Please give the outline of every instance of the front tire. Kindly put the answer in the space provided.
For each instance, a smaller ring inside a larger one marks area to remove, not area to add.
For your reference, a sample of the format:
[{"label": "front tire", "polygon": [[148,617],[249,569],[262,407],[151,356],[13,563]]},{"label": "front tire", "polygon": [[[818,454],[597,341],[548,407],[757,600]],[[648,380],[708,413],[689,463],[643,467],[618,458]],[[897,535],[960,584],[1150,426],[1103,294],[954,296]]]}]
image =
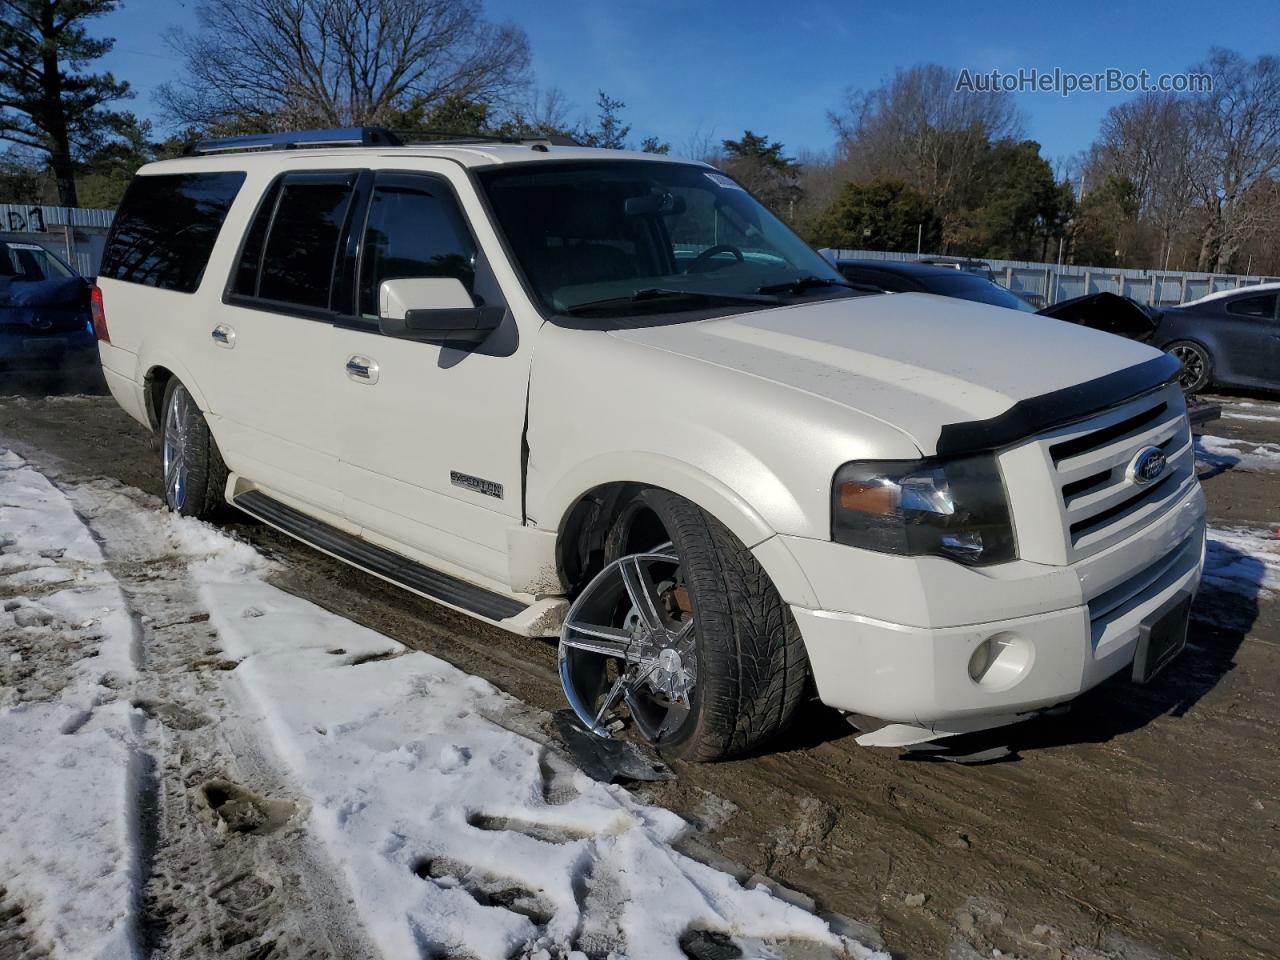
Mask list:
[{"label": "front tire", "polygon": [[[664,491],[646,488],[624,504],[605,542],[605,568],[586,588],[568,615],[561,642],[561,673],[571,705],[588,727],[604,736],[612,706],[626,703],[635,729],[665,755],[692,761],[713,761],[740,756],[760,747],[786,728],[804,696],[808,681],[808,662],[795,619],[755,557],[724,525],[685,499]],[[655,628],[647,631],[644,607]]]},{"label": "front tire", "polygon": [[1176,341],[1167,348],[1167,352],[1177,358],[1182,366],[1179,378],[1179,383],[1185,393],[1189,395],[1197,393],[1207,388],[1212,383],[1212,358],[1204,347],[1194,341]]},{"label": "front tire", "polygon": [[222,507],[228,471],[201,411],[182,383],[175,378],[167,383],[162,407],[163,417],[161,424],[165,501],[170,510],[182,516],[206,520],[215,517]]}]

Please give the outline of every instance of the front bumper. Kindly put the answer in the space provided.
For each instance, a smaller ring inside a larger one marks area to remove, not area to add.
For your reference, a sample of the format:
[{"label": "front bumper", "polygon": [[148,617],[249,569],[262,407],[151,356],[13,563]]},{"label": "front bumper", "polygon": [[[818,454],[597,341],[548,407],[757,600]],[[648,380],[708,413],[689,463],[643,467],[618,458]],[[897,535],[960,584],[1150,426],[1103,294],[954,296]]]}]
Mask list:
[{"label": "front bumper", "polygon": [[[1089,558],[1063,567],[1020,562],[975,570],[941,559],[889,557],[818,541],[781,537],[809,579],[818,606],[790,603],[805,642],[820,698],[830,706],[897,724],[909,724],[943,735],[994,726],[1073,698],[1132,664],[1143,624],[1150,622],[1197,590],[1204,559],[1204,495],[1193,477],[1172,508],[1134,535]],[[985,661],[974,651],[990,641],[1003,659],[976,681],[970,667]]]}]

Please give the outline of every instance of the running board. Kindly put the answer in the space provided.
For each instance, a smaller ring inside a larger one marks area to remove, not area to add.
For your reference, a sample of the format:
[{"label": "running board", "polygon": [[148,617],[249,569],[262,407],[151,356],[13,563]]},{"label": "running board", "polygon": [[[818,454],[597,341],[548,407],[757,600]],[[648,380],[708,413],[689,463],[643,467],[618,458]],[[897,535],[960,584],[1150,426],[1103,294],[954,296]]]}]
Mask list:
[{"label": "running board", "polygon": [[530,609],[526,604],[433,569],[335,528],[274,499],[257,490],[251,490],[232,498],[235,507],[322,551],[361,569],[428,598],[496,623],[517,617]]}]

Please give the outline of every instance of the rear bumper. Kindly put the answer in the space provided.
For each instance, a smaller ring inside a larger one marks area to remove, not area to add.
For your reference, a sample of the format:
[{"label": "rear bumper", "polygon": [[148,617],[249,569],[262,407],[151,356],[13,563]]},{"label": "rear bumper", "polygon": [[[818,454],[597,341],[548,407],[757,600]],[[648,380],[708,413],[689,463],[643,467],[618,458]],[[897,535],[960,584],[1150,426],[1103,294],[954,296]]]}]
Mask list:
[{"label": "rear bumper", "polygon": [[131,376],[136,366],[136,356],[109,343],[98,343],[103,373],[109,390],[113,398],[126,413],[150,429],[151,425],[146,407],[144,386]]},{"label": "rear bumper", "polygon": [[22,332],[0,331],[0,367],[10,369],[51,368],[71,363],[82,364],[92,364],[97,360],[96,339],[82,327],[74,330],[47,333],[38,331]]},{"label": "rear bumper", "polygon": [[[827,543],[819,552],[827,562],[815,570],[813,550],[793,543],[793,551],[809,557],[805,567],[823,604],[816,608],[790,604],[806,644],[820,698],[830,706],[891,722],[929,728],[941,735],[993,726],[1075,697],[1132,664],[1142,628],[1198,589],[1204,558],[1204,496],[1194,481],[1174,508],[1135,535],[1088,559],[1064,568],[1016,563],[980,571],[941,561],[894,558],[898,583],[867,581],[866,573],[884,562],[867,566],[863,552]],[[874,614],[907,606],[920,618],[914,623]],[[829,599],[839,580],[844,583],[845,609],[829,609]],[[847,609],[858,597],[867,598],[871,613]],[[945,564],[947,577],[932,578],[937,563]],[[997,664],[981,672],[993,651],[999,654]],[[845,571],[836,567],[842,551],[848,557]],[[920,567],[911,578],[906,564]],[[903,588],[914,603],[902,603]]]}]

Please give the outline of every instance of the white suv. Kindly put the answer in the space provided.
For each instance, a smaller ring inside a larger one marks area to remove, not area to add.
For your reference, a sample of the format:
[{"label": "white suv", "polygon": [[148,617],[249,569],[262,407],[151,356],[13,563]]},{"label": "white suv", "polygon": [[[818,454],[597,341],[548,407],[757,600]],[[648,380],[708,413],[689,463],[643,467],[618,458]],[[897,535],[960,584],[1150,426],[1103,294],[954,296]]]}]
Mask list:
[{"label": "white suv", "polygon": [[1144,345],[1049,319],[925,294],[872,295],[852,286],[730,178],[704,164],[545,142],[402,143],[384,130],[360,129],[206,142],[138,172],[116,217],[94,300],[102,362],[114,397],[126,411],[162,435],[168,505],[186,516],[207,516],[224,501],[324,551],[429,598],[521,634],[560,637],[561,673],[569,701],[588,728],[604,736],[627,724],[671,755],[712,760],[749,751],[786,726],[812,682],[821,700],[852,715],[865,743],[897,746],[1007,723],[1068,700],[1123,669],[1144,681],[1180,649],[1204,558],[1204,508],[1175,361]]}]

